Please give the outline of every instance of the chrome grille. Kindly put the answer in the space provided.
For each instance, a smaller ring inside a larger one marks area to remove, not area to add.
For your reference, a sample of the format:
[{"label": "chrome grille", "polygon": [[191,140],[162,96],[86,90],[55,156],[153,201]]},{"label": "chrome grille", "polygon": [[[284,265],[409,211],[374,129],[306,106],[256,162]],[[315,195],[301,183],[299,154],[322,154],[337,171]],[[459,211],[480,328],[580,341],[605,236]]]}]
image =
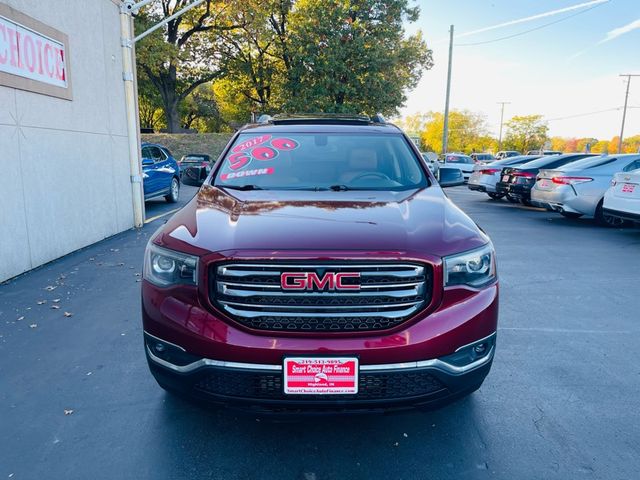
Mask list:
[{"label": "chrome grille", "polygon": [[[424,308],[431,299],[431,268],[426,265],[404,263],[400,264],[336,263],[293,263],[239,263],[216,265],[211,270],[210,294],[212,302],[233,319],[246,326],[257,330],[282,331],[331,332],[383,330],[396,326]],[[282,272],[293,273],[314,273],[322,278],[328,273],[358,273],[360,278],[345,278],[344,285],[355,286],[359,290],[321,290],[315,285],[313,289],[297,291],[285,290],[281,287],[281,276]]]}]

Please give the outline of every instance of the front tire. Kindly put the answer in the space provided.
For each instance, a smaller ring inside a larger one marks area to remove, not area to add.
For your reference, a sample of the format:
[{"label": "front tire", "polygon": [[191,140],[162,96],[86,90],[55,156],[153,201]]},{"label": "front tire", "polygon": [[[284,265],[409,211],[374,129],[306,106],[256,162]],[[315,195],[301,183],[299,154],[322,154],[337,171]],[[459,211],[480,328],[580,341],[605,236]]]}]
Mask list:
[{"label": "front tire", "polygon": [[506,194],[506,199],[511,203],[520,203],[518,199],[514,197],[513,198],[510,194]]},{"label": "front tire", "polygon": [[487,194],[491,199],[495,200],[499,200],[503,198],[504,196],[504,194],[496,193],[487,193]]},{"label": "front tire", "polygon": [[175,203],[179,200],[180,183],[179,181],[175,176],[172,180],[169,194],[165,196],[165,200],[169,203]]}]

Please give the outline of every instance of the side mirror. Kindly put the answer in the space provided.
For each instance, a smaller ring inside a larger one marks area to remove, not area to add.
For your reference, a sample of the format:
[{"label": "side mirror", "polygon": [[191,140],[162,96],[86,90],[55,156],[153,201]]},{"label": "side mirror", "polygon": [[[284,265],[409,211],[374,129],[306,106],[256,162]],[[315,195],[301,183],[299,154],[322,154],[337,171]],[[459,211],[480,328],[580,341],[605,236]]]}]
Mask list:
[{"label": "side mirror", "polygon": [[154,163],[153,159],[147,158],[142,158],[142,166],[152,166]]},{"label": "side mirror", "polygon": [[440,179],[439,183],[441,187],[450,187],[462,185],[464,184],[464,177],[462,172],[459,168],[451,167],[440,167]]}]

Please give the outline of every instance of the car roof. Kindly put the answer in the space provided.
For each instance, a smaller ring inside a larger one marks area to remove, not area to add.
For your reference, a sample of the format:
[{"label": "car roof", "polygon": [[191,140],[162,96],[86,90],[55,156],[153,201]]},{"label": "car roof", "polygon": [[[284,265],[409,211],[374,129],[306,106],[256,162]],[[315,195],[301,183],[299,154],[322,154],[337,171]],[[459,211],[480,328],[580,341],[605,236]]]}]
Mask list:
[{"label": "car roof", "polygon": [[340,122],[328,123],[320,121],[316,123],[309,121],[298,123],[274,124],[249,124],[240,129],[239,133],[250,133],[254,134],[271,133],[323,133],[384,134],[401,134],[402,132],[397,126],[387,123],[365,123],[351,124],[346,122],[342,123]]},{"label": "car roof", "polygon": [[[551,155],[547,155],[523,164],[518,167],[520,170],[534,168],[544,168],[547,164],[556,162],[559,160],[569,159],[573,157],[577,157],[581,156],[584,158],[597,157],[598,155],[592,155],[581,153],[571,153],[573,154]],[[576,158],[576,161],[582,159],[580,158]]]}]

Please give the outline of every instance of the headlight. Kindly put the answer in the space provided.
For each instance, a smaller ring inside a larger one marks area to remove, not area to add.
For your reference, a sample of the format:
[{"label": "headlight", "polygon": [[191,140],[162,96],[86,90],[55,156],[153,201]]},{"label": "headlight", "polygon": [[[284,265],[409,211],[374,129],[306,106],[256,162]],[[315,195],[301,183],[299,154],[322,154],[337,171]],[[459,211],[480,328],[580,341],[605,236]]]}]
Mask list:
[{"label": "headlight", "polygon": [[474,287],[480,287],[493,281],[496,277],[495,252],[491,243],[490,243],[481,248],[444,258],[444,286],[461,285],[468,285]]},{"label": "headlight", "polygon": [[144,272],[144,278],[155,285],[163,287],[178,284],[193,285],[197,285],[197,273],[198,257],[193,256],[170,250],[159,247],[149,242],[145,251]]}]

